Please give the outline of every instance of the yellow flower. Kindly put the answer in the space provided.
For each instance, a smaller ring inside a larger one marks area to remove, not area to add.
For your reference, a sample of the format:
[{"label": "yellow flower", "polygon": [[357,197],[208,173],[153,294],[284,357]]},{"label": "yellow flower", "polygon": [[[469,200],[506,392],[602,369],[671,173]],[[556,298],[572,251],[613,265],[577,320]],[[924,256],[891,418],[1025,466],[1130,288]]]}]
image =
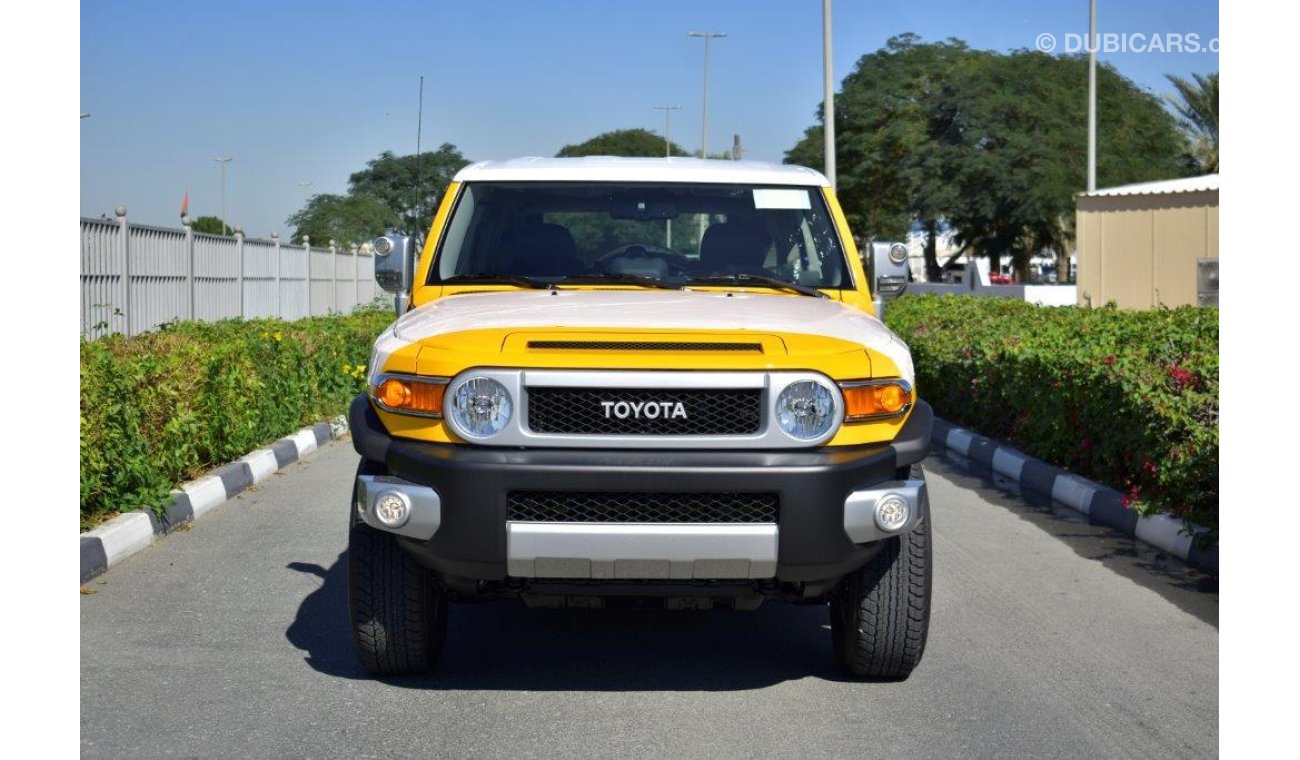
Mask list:
[{"label": "yellow flower", "polygon": [[281,331],[276,331],[273,336],[274,340],[278,342],[282,341],[283,336]]},{"label": "yellow flower", "polygon": [[351,365],[347,363],[342,363],[342,372],[345,374],[350,374],[352,371]]}]

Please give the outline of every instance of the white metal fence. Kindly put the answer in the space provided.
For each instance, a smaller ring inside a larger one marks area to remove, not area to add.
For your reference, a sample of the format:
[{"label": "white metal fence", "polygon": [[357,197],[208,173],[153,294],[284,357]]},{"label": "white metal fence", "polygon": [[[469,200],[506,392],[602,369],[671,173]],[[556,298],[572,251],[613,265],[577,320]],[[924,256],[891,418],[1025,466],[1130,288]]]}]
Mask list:
[{"label": "white metal fence", "polygon": [[230,318],[280,317],[287,320],[351,311],[357,306],[371,303],[380,293],[373,279],[373,257],[357,248],[315,247],[282,243],[277,235],[268,240],[245,238],[240,230],[232,237],[194,233],[188,225],[178,229],[129,224],[123,207],[115,219],[81,218],[81,333],[88,340],[114,333],[137,334],[174,320],[213,321]]}]

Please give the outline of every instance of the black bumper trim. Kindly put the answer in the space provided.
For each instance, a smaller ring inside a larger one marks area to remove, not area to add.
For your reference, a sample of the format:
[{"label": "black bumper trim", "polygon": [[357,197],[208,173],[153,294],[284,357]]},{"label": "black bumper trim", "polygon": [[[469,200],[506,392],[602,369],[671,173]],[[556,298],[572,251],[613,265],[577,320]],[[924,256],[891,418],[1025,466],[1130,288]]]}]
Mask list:
[{"label": "black bumper trim", "polygon": [[921,460],[928,454],[934,412],[921,400],[893,443],[799,451],[745,451],[542,449],[507,449],[421,442],[389,437],[365,395],[359,395],[349,409],[354,447],[362,457],[385,464],[392,475],[436,488],[443,503],[442,523],[434,538],[426,542],[401,539],[403,546],[432,568],[447,574],[482,580],[503,580],[506,575],[506,493],[512,490],[559,491],[721,491],[774,492],[780,495],[778,579],[786,581],[822,580],[844,574],[867,562],[875,549],[851,544],[843,529],[843,502],[849,492],[897,478],[898,470]]}]

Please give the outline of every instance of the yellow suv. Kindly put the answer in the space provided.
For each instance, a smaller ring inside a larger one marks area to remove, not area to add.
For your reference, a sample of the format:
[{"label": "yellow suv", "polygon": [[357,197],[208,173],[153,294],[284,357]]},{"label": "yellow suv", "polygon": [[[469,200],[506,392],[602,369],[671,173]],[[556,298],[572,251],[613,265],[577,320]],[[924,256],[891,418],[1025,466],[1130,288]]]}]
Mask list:
[{"label": "yellow suv", "polygon": [[871,287],[842,211],[825,177],[811,169],[754,162],[591,157],[483,162],[463,169],[448,188],[419,255],[408,238],[391,234],[375,241],[377,281],[395,295],[398,319],[376,339],[366,392],[351,404],[351,431],[361,459],[354,492],[349,545],[350,610],[356,651],[364,666],[378,675],[424,671],[440,660],[451,601],[516,598],[531,606],[661,606],[674,609],[753,609],[767,599],[829,605],[835,657],[851,674],[877,678],[906,678],[923,655],[931,594],[931,528],[922,461],[928,451],[933,412],[917,397],[909,349],[875,317]]}]

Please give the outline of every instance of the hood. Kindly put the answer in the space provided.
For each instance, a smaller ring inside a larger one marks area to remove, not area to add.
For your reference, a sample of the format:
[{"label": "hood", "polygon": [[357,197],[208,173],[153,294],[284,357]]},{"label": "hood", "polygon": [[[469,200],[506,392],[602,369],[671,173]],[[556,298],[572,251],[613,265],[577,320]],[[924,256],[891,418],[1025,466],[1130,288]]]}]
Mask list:
[{"label": "hood", "polygon": [[387,355],[407,345],[441,335],[476,329],[603,329],[724,330],[813,335],[847,340],[877,351],[891,359],[906,379],[913,381],[913,368],[908,347],[875,317],[831,299],[740,292],[635,290],[528,290],[463,294],[441,298],[402,315],[377,341],[373,367],[381,366]]}]

